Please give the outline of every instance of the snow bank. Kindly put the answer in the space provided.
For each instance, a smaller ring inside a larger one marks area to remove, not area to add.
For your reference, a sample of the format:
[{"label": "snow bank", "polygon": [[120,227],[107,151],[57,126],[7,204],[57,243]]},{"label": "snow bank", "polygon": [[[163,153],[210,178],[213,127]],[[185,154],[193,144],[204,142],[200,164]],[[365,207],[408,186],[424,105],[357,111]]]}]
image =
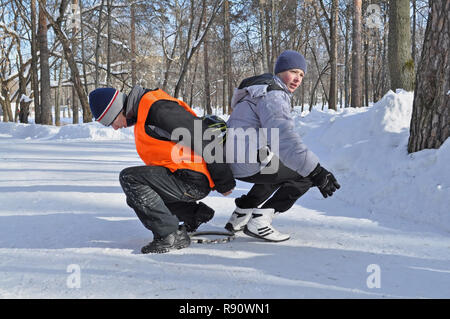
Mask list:
[{"label": "snow bank", "polygon": [[123,140],[134,139],[133,132],[133,128],[129,128],[116,131],[110,127],[106,127],[96,122],[89,123],[72,125],[72,124],[59,127],[43,125],[30,124],[4,123],[0,123],[0,134],[7,137],[22,139],[35,139],[58,140]]},{"label": "snow bank", "polygon": [[0,125],[0,135],[7,137],[15,138],[20,139],[36,139],[47,138],[57,133],[59,128],[51,126],[38,125],[32,124],[22,124],[18,123],[6,122],[7,123],[2,122]]},{"label": "snow bank", "polygon": [[414,92],[399,91],[395,93],[391,91],[372,107],[359,109],[346,109],[339,112],[329,111],[325,112],[315,111],[301,119],[297,119],[300,124],[304,121],[304,125],[299,130],[308,146],[318,154],[323,165],[333,171],[343,187],[335,195],[342,200],[350,206],[367,207],[369,218],[381,214],[387,214],[421,223],[431,224],[450,232],[449,200],[450,196],[450,171],[448,165],[450,158],[450,144],[448,140],[437,150],[425,150],[412,154],[407,154],[407,147]]},{"label": "snow bank", "polygon": [[51,139],[76,139],[99,140],[121,140],[134,139],[133,128],[128,128],[120,130],[115,130],[110,127],[106,127],[98,123],[90,123],[86,124],[70,125],[62,126],[60,129]]}]

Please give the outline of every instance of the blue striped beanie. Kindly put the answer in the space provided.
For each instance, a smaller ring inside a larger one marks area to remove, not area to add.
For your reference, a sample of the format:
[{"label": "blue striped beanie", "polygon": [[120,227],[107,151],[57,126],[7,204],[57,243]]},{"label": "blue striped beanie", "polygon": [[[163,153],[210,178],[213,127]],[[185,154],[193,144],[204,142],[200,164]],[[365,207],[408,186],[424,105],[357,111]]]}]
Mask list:
[{"label": "blue striped beanie", "polygon": [[284,71],[292,69],[299,69],[303,70],[306,75],[307,69],[307,64],[305,59],[303,55],[295,51],[291,50],[287,50],[283,52],[282,52],[278,58],[277,59],[274,72],[277,74]]},{"label": "blue striped beanie", "polygon": [[112,123],[123,108],[126,95],[117,90],[113,88],[98,88],[89,93],[89,103],[92,113],[96,120],[106,126],[112,125]]}]

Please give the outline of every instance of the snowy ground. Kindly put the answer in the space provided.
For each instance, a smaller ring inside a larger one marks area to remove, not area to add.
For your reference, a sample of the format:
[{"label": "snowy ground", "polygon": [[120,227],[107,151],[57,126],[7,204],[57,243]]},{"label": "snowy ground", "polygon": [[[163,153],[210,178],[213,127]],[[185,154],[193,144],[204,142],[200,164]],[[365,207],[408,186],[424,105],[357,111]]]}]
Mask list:
[{"label": "snowy ground", "polygon": [[[448,140],[439,150],[427,150],[408,156],[406,148],[413,93],[391,92],[371,108],[333,112],[315,111],[297,116],[298,129],[307,144],[321,159],[321,163],[335,173],[342,187],[331,199],[323,199],[316,189],[310,190],[290,211],[274,219],[274,227],[291,234],[291,239],[282,243],[267,243],[242,235],[226,244],[192,244],[189,248],[160,255],[141,255],[139,249],[153,238],[126,204],[118,180],[118,174],[125,167],[142,164],[134,148],[132,130],[117,131],[94,124],[68,125],[61,128],[0,122],[0,298],[324,298],[450,298],[450,173],[448,167],[450,160],[450,144]],[[204,201],[216,210],[216,216],[201,229],[222,229],[234,207],[234,198],[246,192],[251,185],[240,182],[230,198],[213,192]]]}]

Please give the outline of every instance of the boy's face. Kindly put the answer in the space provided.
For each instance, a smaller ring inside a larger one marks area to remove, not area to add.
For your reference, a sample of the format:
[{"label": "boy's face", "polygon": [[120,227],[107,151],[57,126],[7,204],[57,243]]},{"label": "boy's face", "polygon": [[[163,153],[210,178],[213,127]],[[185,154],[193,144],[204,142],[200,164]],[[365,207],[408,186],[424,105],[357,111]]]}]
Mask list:
[{"label": "boy's face", "polygon": [[278,75],[283,82],[284,83],[285,83],[289,91],[292,93],[299,87],[302,82],[304,75],[304,71],[300,69],[291,69],[282,72]]},{"label": "boy's face", "polygon": [[118,116],[116,118],[111,125],[114,129],[115,130],[128,127],[127,126],[127,122],[126,118],[123,113],[124,112],[120,112]]}]

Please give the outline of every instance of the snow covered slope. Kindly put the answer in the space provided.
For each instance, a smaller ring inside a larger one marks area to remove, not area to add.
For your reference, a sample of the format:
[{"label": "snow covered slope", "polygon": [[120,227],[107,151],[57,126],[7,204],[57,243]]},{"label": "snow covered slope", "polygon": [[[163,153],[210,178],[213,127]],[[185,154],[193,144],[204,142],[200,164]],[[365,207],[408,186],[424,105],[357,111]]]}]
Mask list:
[{"label": "snow covered slope", "polygon": [[[142,164],[135,151],[132,128],[117,132],[94,123],[62,126],[61,128],[0,122],[0,297],[5,298],[381,298],[450,298],[450,171],[448,167],[450,152],[449,140],[438,150],[427,150],[410,155],[406,151],[412,104],[412,92],[390,92],[371,108],[321,112],[316,110],[296,117],[298,130],[307,144],[320,158],[323,165],[335,174],[343,187],[331,198],[325,200],[315,188],[301,198],[291,210],[275,218],[274,224],[280,231],[290,233],[291,239],[282,243],[267,243],[242,235],[227,244],[192,244],[189,248],[160,255],[141,255],[140,248],[153,238],[125,202],[118,180],[118,174],[125,167]],[[216,210],[216,216],[201,229],[222,229],[234,207],[234,198],[243,194],[250,188],[250,184],[239,182],[230,198],[213,192],[204,201]]]},{"label": "snow covered slope", "polygon": [[305,121],[309,130],[303,129],[305,141],[310,148],[317,151],[325,167],[329,166],[344,186],[336,195],[350,206],[358,206],[367,208],[365,217],[381,221],[385,215],[438,227],[450,233],[450,171],[448,163],[450,162],[450,139],[438,150],[426,150],[409,155],[407,153],[407,147],[413,99],[413,93],[399,90],[398,94],[391,91],[371,108],[356,109],[346,109],[338,114],[320,112],[316,111],[303,118],[298,118],[300,122]]}]

